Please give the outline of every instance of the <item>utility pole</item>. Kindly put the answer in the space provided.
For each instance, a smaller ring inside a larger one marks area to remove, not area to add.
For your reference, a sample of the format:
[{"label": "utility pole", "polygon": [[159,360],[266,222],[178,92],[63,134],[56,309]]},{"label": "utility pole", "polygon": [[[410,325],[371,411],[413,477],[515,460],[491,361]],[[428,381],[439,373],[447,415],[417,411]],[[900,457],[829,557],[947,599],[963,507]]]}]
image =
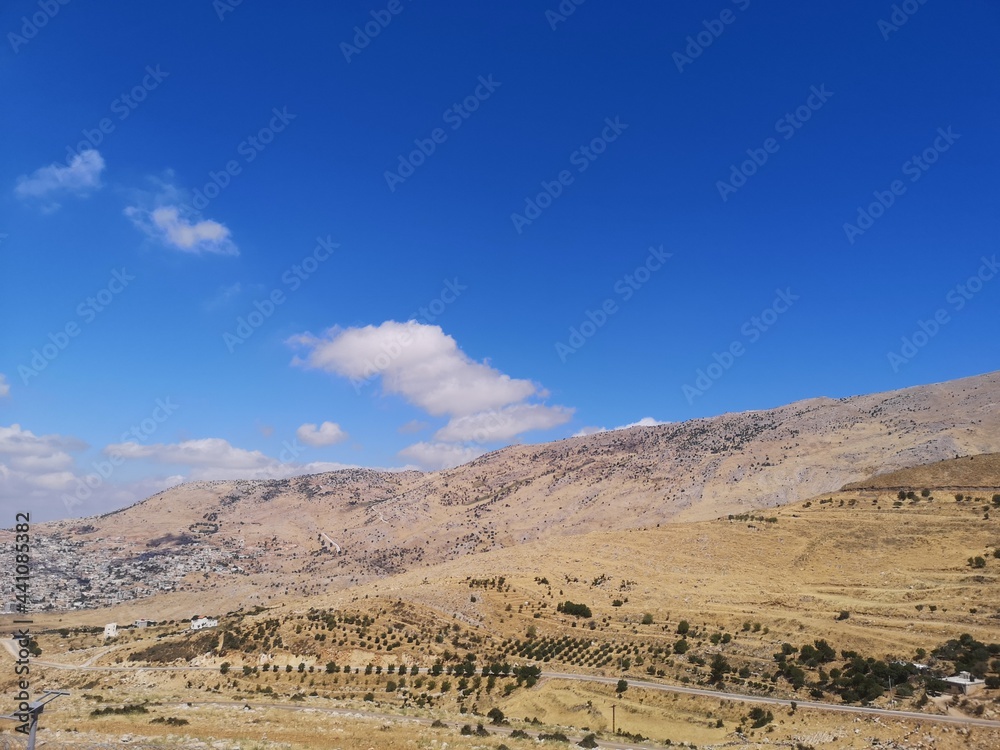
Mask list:
[{"label": "utility pole", "polygon": [[23,723],[27,717],[29,725],[29,734],[27,750],[35,750],[36,744],[36,739],[39,717],[43,711],[45,706],[57,697],[70,695],[65,691],[44,691],[41,698],[28,704],[28,711],[18,714],[0,716],[0,718],[12,720]]},{"label": "utility pole", "polygon": [[612,728],[613,734],[616,733],[616,716],[615,714],[616,704],[612,704]]}]

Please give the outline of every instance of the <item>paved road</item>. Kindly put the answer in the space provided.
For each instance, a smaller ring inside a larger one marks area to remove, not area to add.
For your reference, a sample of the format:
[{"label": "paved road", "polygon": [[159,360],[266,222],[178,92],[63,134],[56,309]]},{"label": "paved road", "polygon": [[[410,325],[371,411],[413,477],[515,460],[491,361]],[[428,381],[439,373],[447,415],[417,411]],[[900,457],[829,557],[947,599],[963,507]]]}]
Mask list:
[{"label": "paved road", "polygon": [[[994,728],[1000,728],[1000,721],[954,716],[948,716],[843,704],[835,704],[823,702],[794,700],[797,709],[814,709],[834,712],[872,715],[881,717],[967,725]],[[793,701],[789,699],[744,695],[709,689],[696,688],[638,680],[627,680],[629,687],[655,690],[749,703],[753,703],[790,706]],[[560,679],[609,684],[617,684],[618,678],[566,673],[544,672],[542,678]]]},{"label": "paved road", "polygon": [[[956,724],[1000,729],[1000,721],[968,717],[939,715],[854,705],[795,700],[797,708],[819,710],[831,712],[948,724]],[[787,699],[748,695],[694,687],[641,680],[628,679],[629,687],[748,703],[788,706],[794,701]],[[168,666],[160,667],[134,666],[86,666],[65,664],[33,659],[35,665],[67,670],[92,671],[219,671],[216,667]],[[613,685],[617,684],[618,678],[593,675],[553,672],[542,672],[541,679],[559,679]],[[4,639],[3,644],[10,653],[16,653],[14,640]],[[234,673],[238,674],[241,666],[233,666]],[[419,670],[427,674],[427,668]]]}]

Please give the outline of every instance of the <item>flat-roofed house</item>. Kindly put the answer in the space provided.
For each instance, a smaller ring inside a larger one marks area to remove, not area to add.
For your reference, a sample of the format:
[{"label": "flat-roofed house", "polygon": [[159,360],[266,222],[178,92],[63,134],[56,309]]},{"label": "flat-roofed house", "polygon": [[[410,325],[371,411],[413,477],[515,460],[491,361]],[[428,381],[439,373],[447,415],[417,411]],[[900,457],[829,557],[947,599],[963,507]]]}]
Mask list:
[{"label": "flat-roofed house", "polygon": [[949,677],[943,678],[943,682],[947,685],[952,693],[959,694],[972,694],[984,688],[986,680],[974,678],[968,671],[962,671],[956,675]]}]

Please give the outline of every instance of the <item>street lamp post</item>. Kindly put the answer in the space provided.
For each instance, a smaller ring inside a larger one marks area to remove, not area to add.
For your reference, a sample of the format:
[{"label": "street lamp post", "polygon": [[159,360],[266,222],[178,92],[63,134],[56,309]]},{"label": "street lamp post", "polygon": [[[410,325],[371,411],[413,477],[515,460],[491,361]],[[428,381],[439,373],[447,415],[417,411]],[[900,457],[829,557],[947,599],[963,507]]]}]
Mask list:
[{"label": "street lamp post", "polygon": [[29,735],[28,739],[27,750],[35,750],[36,744],[36,738],[39,718],[46,705],[58,697],[70,695],[65,691],[44,691],[42,695],[39,699],[28,704],[28,709],[25,713],[0,716],[0,718],[12,720],[24,723],[26,712],[29,725]]}]

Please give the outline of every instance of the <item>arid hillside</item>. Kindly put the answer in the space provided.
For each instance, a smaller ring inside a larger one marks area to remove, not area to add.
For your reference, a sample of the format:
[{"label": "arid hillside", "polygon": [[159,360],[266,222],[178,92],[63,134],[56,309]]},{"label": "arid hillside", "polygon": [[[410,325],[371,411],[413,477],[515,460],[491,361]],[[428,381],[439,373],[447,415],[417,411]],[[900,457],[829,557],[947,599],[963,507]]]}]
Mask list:
[{"label": "arid hillside", "polygon": [[126,509],[97,518],[39,525],[35,529],[39,609],[87,608],[159,594],[161,603],[179,616],[193,607],[191,594],[212,590],[222,601],[265,605],[285,596],[321,593],[474,554],[596,531],[624,531],[683,521],[696,521],[776,506],[835,490],[871,476],[944,459],[1000,451],[1000,372],[946,383],[845,399],[813,399],[770,410],[725,415],[675,424],[600,433],[547,444],[512,446],[453,469],[434,473],[353,470],[274,481],[226,481],[190,483],[159,494]]},{"label": "arid hillside", "polygon": [[[554,536],[388,575],[337,591],[276,597],[264,607],[236,606],[226,613],[221,596],[201,600],[220,618],[218,628],[193,633],[184,617],[171,617],[168,596],[98,610],[37,616],[40,676],[74,692],[50,719],[67,740],[77,730],[94,740],[123,735],[163,738],[183,719],[185,734],[208,742],[260,735],[300,748],[329,747],[332,732],[342,747],[402,747],[417,736],[464,748],[460,727],[480,725],[511,748],[528,747],[544,734],[580,738],[594,731],[602,746],[644,748],[685,741],[699,746],[992,749],[1000,742],[1000,479],[995,475],[996,454],[946,460],[894,473],[890,488],[840,490],[771,509],[623,531],[596,530],[571,538]],[[976,694],[951,696],[941,679],[968,668],[985,681]],[[112,642],[101,638],[103,622],[129,623],[141,614],[158,620],[148,628],[124,627]],[[952,492],[957,466],[973,492]],[[305,710],[298,721],[283,723],[277,711]],[[498,715],[509,717],[509,724],[490,724]],[[525,668],[542,670],[538,681]]]}]

